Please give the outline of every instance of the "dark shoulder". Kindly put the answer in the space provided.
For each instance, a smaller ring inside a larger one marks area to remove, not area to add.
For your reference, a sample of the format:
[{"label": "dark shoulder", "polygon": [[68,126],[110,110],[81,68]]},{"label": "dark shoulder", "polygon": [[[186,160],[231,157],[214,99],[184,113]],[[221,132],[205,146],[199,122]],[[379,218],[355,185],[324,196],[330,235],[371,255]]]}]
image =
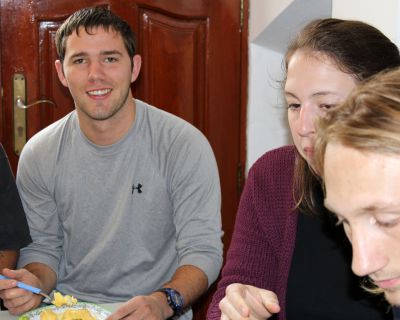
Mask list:
[{"label": "dark shoulder", "polygon": [[3,147],[1,143],[0,144],[0,160],[6,159],[7,157],[7,156]]},{"label": "dark shoulder", "polygon": [[258,176],[265,177],[266,172],[270,176],[287,176],[288,173],[293,174],[293,169],[294,167],[296,154],[295,147],[291,145],[287,145],[267,152],[262,155],[254,164],[249,171],[249,176]]},{"label": "dark shoulder", "polygon": [[267,152],[257,160],[251,168],[249,172],[246,184],[251,188],[254,197],[259,197],[264,199],[272,197],[291,202],[293,197],[293,178],[296,153],[294,146],[285,146]]},{"label": "dark shoulder", "polygon": [[[266,234],[270,235],[284,234],[289,223],[288,219],[294,211],[295,203],[293,192],[293,182],[294,168],[296,156],[296,150],[294,146],[285,146],[267,152],[256,161],[250,170],[246,183],[246,191],[251,199],[253,209],[258,218],[259,223],[264,230]],[[276,246],[277,251],[282,242],[278,241],[279,245]],[[271,239],[271,243],[276,243],[276,239]],[[288,226],[292,228],[293,224]]]}]

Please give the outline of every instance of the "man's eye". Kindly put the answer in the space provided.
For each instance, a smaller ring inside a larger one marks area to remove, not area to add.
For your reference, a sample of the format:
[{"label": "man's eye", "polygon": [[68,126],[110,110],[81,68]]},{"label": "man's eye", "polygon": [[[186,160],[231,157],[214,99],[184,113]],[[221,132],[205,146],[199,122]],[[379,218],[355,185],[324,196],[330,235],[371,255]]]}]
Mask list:
[{"label": "man's eye", "polygon": [[116,62],[117,60],[117,58],[113,57],[107,57],[106,56],[105,61],[109,63]]},{"label": "man's eye", "polygon": [[400,219],[392,219],[394,220],[384,221],[380,220],[376,220],[376,224],[381,227],[386,228],[390,228],[394,227],[398,225],[400,221]]},{"label": "man's eye", "polygon": [[85,60],[83,58],[80,58],[73,60],[73,63],[76,64],[80,64],[84,63]]}]

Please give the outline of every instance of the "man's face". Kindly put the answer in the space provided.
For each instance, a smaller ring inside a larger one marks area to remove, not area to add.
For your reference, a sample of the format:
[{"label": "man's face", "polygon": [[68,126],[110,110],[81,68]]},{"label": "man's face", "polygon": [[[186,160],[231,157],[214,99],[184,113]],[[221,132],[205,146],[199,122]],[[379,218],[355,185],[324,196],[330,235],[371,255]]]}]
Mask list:
[{"label": "man's face", "polygon": [[329,143],[326,150],[324,168],[324,175],[326,190],[325,206],[338,215],[339,221],[343,223],[346,234],[352,244],[353,252],[352,269],[358,276],[368,276],[379,287],[383,290],[386,298],[391,304],[400,305],[400,156],[385,155],[376,153],[363,153],[336,143]]},{"label": "man's face", "polygon": [[108,32],[101,27],[91,29],[89,34],[82,28],[79,29],[79,36],[75,31],[67,38],[65,58],[62,65],[60,61],[56,61],[56,67],[59,78],[63,85],[68,87],[74,100],[78,114],[90,121],[103,121],[116,116],[122,111],[132,105],[132,96],[130,88],[131,83],[136,80],[140,69],[140,57],[135,56],[133,60],[130,58],[126,49],[121,35],[111,29]]}]

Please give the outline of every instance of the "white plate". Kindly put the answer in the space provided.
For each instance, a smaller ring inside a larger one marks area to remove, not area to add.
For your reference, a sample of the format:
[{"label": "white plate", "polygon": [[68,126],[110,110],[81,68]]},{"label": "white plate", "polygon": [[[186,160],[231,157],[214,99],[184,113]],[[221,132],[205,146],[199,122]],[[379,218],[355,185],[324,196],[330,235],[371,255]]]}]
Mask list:
[{"label": "white plate", "polygon": [[52,310],[56,313],[62,313],[68,309],[85,309],[89,310],[92,315],[98,320],[102,320],[106,319],[111,312],[95,304],[89,303],[85,303],[81,302],[73,306],[67,306],[57,307],[53,305],[46,306],[41,308],[35,309],[24,314],[19,317],[18,320],[40,320],[40,313],[44,310],[48,310],[48,309]]}]

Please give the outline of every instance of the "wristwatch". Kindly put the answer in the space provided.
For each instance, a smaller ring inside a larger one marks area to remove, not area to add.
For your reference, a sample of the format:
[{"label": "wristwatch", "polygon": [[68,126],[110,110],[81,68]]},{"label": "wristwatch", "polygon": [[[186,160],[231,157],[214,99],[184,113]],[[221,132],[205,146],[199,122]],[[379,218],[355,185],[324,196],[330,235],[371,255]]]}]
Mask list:
[{"label": "wristwatch", "polygon": [[155,291],[158,292],[163,292],[166,296],[169,305],[173,311],[173,316],[179,315],[183,308],[184,303],[182,295],[176,290],[171,288],[162,288],[158,290]]}]

